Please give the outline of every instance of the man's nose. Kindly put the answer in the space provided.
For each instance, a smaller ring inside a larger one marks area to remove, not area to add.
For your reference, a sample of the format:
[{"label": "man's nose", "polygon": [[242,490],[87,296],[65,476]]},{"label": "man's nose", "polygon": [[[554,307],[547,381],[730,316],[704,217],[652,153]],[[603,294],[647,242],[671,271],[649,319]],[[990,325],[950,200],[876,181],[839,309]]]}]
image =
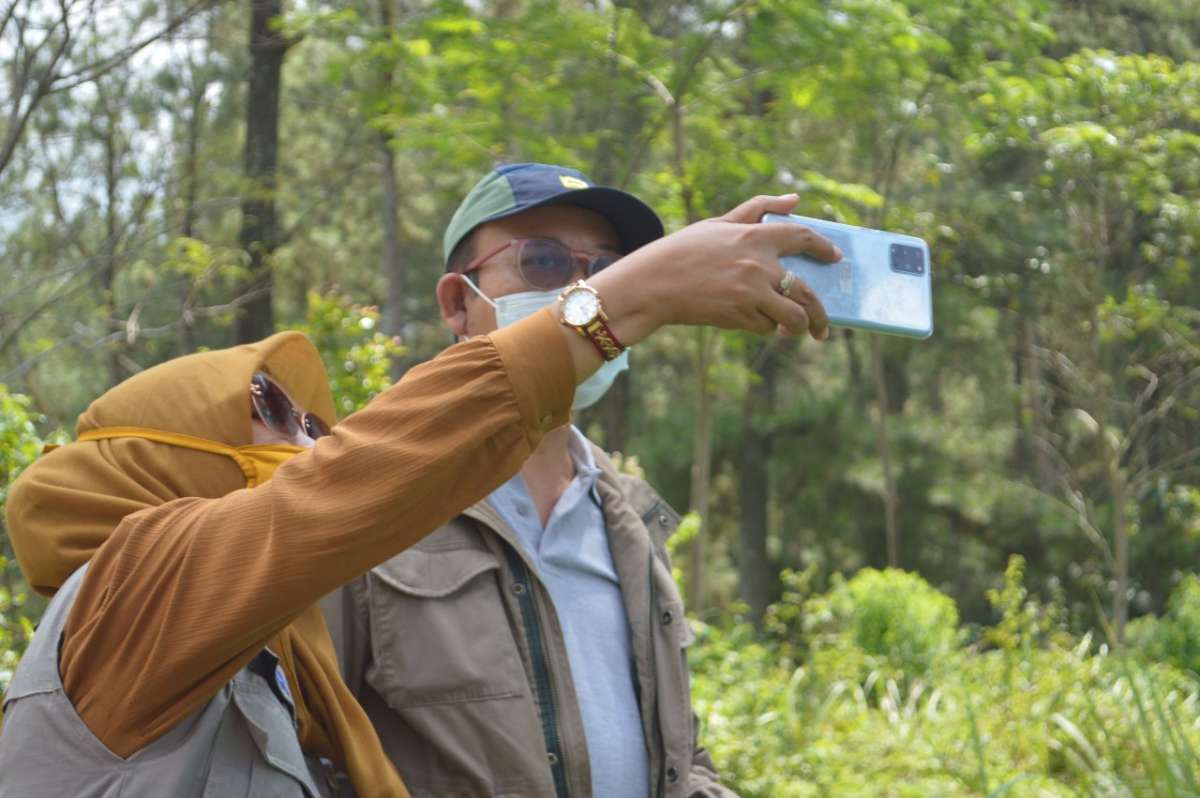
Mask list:
[{"label": "man's nose", "polygon": [[589,275],[588,268],[592,260],[592,257],[582,254],[573,254],[572,255],[574,267],[571,276],[570,282],[574,282],[579,279],[586,279]]}]

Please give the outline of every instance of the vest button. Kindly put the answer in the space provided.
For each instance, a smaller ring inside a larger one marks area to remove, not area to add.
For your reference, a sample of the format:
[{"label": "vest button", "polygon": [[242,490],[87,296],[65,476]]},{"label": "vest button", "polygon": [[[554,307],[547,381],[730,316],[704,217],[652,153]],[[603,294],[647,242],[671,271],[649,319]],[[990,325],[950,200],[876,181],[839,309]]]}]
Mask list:
[{"label": "vest button", "polygon": [[526,587],[523,583],[517,582],[512,585],[512,592],[516,595],[520,596],[525,594],[526,590]]},{"label": "vest button", "polygon": [[552,767],[558,765],[558,758],[556,754],[552,752],[547,752],[547,756],[548,762]]},{"label": "vest button", "polygon": [[663,625],[670,625],[673,621],[673,615],[672,611],[668,610],[663,612],[661,617]]},{"label": "vest button", "polygon": [[669,525],[669,518],[664,514],[659,514],[658,521],[661,526],[665,527]]},{"label": "vest button", "polygon": [[677,782],[679,775],[677,769],[674,767],[669,767],[666,772],[666,775],[668,782],[673,784]]}]

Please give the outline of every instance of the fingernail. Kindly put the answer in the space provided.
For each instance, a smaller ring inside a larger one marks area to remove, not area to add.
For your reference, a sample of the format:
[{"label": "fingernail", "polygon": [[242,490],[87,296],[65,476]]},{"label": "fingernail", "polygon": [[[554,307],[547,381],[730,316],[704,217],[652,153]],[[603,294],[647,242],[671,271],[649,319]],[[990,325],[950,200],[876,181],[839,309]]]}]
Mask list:
[{"label": "fingernail", "polygon": [[836,259],[840,261],[844,257],[844,253],[839,247],[835,245],[834,248],[834,252]]},{"label": "fingernail", "polygon": [[817,339],[820,341],[824,341],[828,339],[830,334],[830,331],[828,327],[825,327],[821,332]]}]

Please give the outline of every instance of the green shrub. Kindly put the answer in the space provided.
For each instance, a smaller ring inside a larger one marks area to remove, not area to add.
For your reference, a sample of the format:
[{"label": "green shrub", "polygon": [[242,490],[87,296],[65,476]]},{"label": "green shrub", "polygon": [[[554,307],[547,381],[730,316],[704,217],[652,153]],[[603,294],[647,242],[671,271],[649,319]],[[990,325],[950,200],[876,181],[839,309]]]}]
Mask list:
[{"label": "green shrub", "polygon": [[[1089,637],[1071,639],[1058,627],[1056,607],[1039,605],[1023,588],[1023,562],[1014,557],[1002,588],[990,595],[1001,616],[996,625],[982,630],[983,646],[955,647],[955,635],[947,635],[946,599],[915,577],[869,571],[804,604],[821,615],[803,621],[823,630],[798,662],[791,661],[790,643],[772,631],[760,636],[747,623],[721,627],[702,625],[691,652],[694,706],[702,722],[701,743],[710,750],[726,784],[744,798],[926,798],[1141,798],[1193,798],[1199,794],[1200,697],[1195,680],[1165,664],[1142,664],[1094,645]],[[918,662],[941,657],[922,677],[902,679],[876,668],[861,679],[862,668],[885,661],[884,651],[906,653]],[[767,616],[787,619],[794,613],[793,597]],[[899,639],[926,640],[921,656]],[[860,629],[864,648],[853,636]]]},{"label": "green shrub", "polygon": [[925,675],[935,663],[955,650],[961,640],[957,609],[952,599],[933,588],[917,575],[893,569],[882,570],[864,569],[847,581],[837,576],[829,593],[811,598],[805,605],[806,623],[815,652],[835,650],[853,659],[853,652],[845,650],[847,642],[867,656],[861,664],[870,667],[884,666],[890,671],[898,671],[909,677]]},{"label": "green shrub", "polygon": [[1165,615],[1159,618],[1150,617],[1138,618],[1127,627],[1127,639],[1130,650],[1149,660],[1169,663],[1180,669],[1200,675],[1200,578],[1189,574],[1178,584],[1169,597]]},{"label": "green shrub", "polygon": [[[30,399],[23,395],[10,393],[5,385],[0,384],[0,694],[6,688],[21,654],[32,637],[34,625],[44,607],[44,601],[32,594],[22,578],[4,527],[4,507],[8,488],[20,472],[38,457],[44,443],[35,426],[44,420],[30,409]],[[57,432],[52,438],[59,441],[63,436]]]}]

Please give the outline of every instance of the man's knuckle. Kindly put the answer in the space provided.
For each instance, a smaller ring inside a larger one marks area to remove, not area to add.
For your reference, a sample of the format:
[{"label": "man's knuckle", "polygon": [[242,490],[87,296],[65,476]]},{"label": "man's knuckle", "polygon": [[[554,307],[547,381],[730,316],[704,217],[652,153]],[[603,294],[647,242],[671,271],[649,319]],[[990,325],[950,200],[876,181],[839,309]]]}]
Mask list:
[{"label": "man's knuckle", "polygon": [[744,307],[754,304],[755,298],[750,287],[740,281],[730,289],[730,296],[735,305],[739,307]]},{"label": "man's knuckle", "polygon": [[732,268],[737,288],[740,290],[744,289],[748,290],[748,283],[758,271],[758,263],[752,259],[746,258],[739,258],[734,261]]},{"label": "man's knuckle", "polygon": [[744,247],[749,243],[756,240],[760,234],[761,226],[753,225],[743,225],[734,231],[731,241],[734,246],[739,248]]}]

